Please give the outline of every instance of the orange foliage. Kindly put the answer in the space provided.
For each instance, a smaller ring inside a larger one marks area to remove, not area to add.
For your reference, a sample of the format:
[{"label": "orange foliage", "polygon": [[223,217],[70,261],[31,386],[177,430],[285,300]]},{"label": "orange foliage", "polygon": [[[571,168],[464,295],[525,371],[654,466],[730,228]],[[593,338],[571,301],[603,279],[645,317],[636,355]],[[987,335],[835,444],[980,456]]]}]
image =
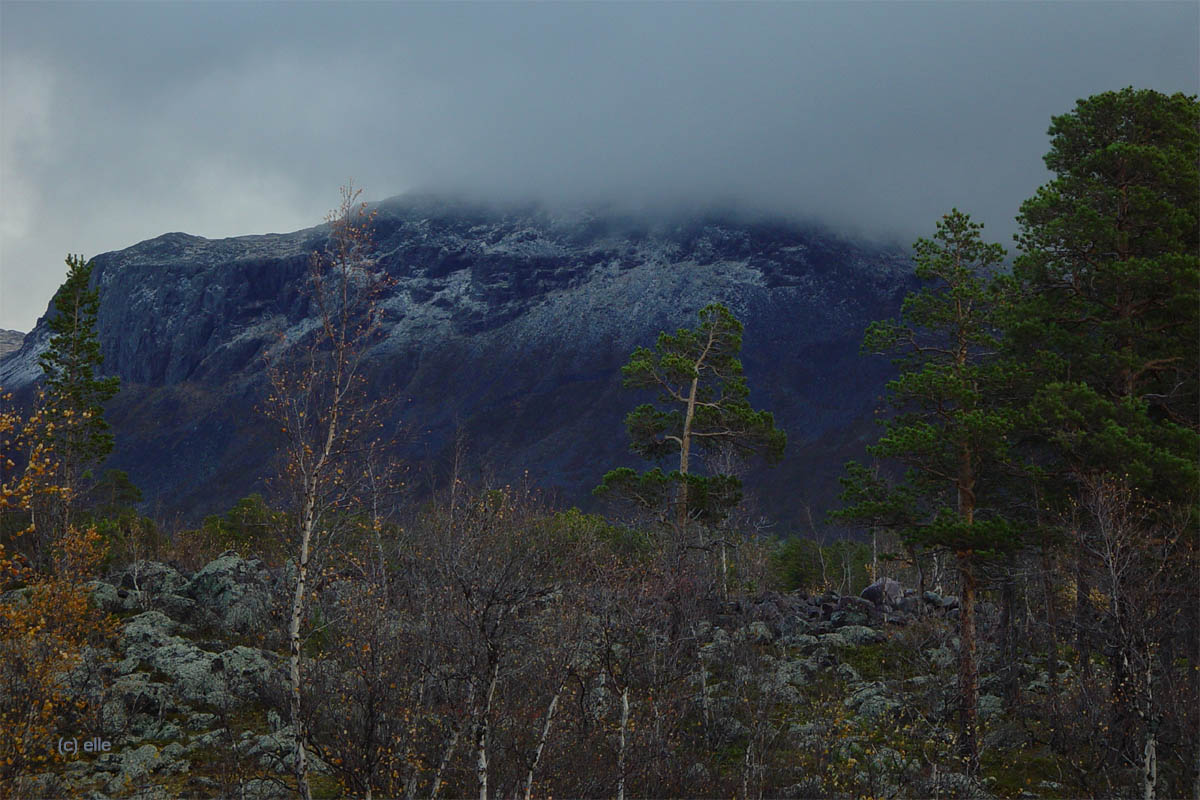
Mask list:
[{"label": "orange foliage", "polygon": [[[89,709],[87,697],[73,696],[67,680],[71,669],[80,661],[84,644],[114,635],[113,620],[90,605],[85,584],[103,559],[105,546],[93,527],[83,531],[70,526],[54,543],[50,554],[30,553],[28,558],[0,544],[0,588],[9,590],[0,596],[0,796],[10,796],[19,777],[28,775],[59,757],[56,743],[59,736],[76,736],[76,731],[65,729]],[[44,423],[40,412],[25,420],[13,410],[0,411],[0,441],[5,449],[0,461],[5,479],[0,485],[0,515],[28,513],[28,524],[12,536],[12,541],[38,541],[35,518],[29,513],[37,496],[47,494],[63,496],[67,492],[47,479],[54,474],[55,462],[45,438],[33,435]],[[23,445],[28,445],[29,459],[26,468],[9,478],[16,466],[10,456]],[[37,572],[27,565],[48,555],[49,572]]]}]

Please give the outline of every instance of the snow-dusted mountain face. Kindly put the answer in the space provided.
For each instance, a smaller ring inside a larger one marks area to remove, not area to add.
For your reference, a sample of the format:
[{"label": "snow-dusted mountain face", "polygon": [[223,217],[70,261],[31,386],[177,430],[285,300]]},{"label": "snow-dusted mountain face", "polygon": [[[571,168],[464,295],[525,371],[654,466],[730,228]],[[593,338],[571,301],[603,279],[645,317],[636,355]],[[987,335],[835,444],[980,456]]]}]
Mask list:
[{"label": "snow-dusted mountain face", "polygon": [[[652,346],[659,330],[695,325],[697,311],[710,302],[725,303],[745,324],[743,360],[754,406],[771,410],[790,438],[782,466],[750,471],[745,480],[760,512],[785,523],[817,515],[834,501],[843,461],[861,455],[889,367],[886,360],[858,355],[863,329],[873,320],[894,315],[913,278],[905,254],[858,244],[790,224],[708,216],[650,221],[593,213],[554,214],[539,210],[497,211],[409,197],[379,204],[375,232],[380,262],[396,281],[385,299],[386,335],[370,352],[371,391],[393,399],[401,439],[394,454],[409,465],[410,482],[425,486],[445,475],[460,431],[470,469],[504,483],[527,477],[569,503],[590,504],[589,491],[614,466],[646,466],[628,451],[622,416],[653,396],[621,389],[619,369],[636,345]],[[272,468],[272,440],[257,409],[264,387],[264,354],[281,332],[301,330],[312,317],[306,286],[308,258],[328,234],[322,226],[289,234],[210,240],[175,232],[96,258],[93,278],[102,291],[98,325],[107,371],[121,376],[121,392],[107,409],[118,443],[108,466],[127,470],[156,511],[193,517],[222,510],[241,496],[263,488]],[[49,334],[43,318],[17,351],[0,360],[0,386],[30,393]]]},{"label": "snow-dusted mountain face", "polygon": [[12,330],[0,329],[0,358],[9,353],[19,349],[24,339],[24,334],[18,331]]}]

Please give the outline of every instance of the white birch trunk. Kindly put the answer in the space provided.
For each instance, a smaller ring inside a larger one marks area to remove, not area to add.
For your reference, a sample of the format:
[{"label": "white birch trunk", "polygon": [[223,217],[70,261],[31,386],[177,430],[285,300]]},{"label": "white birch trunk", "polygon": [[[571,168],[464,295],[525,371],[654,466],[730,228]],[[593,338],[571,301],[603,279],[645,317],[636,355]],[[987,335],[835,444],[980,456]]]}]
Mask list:
[{"label": "white birch trunk", "polygon": [[[452,758],[457,746],[462,728],[460,725],[454,729],[441,759],[432,784],[430,796],[431,800],[436,800],[441,787],[443,775]],[[413,786],[415,794],[415,781]]]},{"label": "white birch trunk", "polygon": [[625,800],[626,744],[626,735],[629,713],[628,687],[624,687],[621,694],[621,711],[619,737],[618,768],[618,789],[617,800]]},{"label": "white birch trunk", "polygon": [[300,652],[301,648],[300,629],[303,616],[310,543],[314,523],[315,497],[310,493],[305,502],[300,557],[297,566],[297,575],[289,625],[289,641],[290,713],[295,735],[295,765],[294,772],[297,782],[297,790],[302,800],[311,800],[301,706]]},{"label": "white birch trunk", "polygon": [[487,742],[489,731],[490,712],[498,679],[499,664],[495,663],[492,668],[492,672],[483,708],[477,719],[475,735],[475,744],[477,756],[476,768],[479,791],[479,800],[487,800],[488,784],[488,769]]},{"label": "white birch trunk", "polygon": [[1153,705],[1152,683],[1153,677],[1153,649],[1147,646],[1146,668],[1145,672],[1146,690],[1145,712],[1143,716],[1147,727],[1146,738],[1143,755],[1143,800],[1155,800],[1156,794],[1157,772],[1157,751],[1156,728]]},{"label": "white birch trunk", "polygon": [[534,757],[527,772],[524,795],[525,800],[531,800],[533,783],[535,771],[540,761],[551,727],[552,722],[564,684],[560,684],[553,697],[547,709],[539,740],[534,753]]}]

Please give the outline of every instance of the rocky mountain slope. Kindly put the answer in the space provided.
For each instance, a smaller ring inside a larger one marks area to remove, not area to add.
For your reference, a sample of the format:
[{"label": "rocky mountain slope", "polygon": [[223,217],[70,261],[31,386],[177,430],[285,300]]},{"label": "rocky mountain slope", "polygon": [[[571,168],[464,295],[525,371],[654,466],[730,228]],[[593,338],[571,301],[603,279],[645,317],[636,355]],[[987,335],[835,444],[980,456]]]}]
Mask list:
[{"label": "rocky mountain slope", "polygon": [[[93,604],[118,617],[120,634],[106,649],[89,649],[67,678],[75,697],[86,700],[99,712],[82,735],[97,748],[71,755],[21,783],[21,796],[119,798],[158,800],[175,797],[242,797],[271,800],[296,796],[287,786],[295,746],[294,727],[286,722],[286,648],[279,652],[289,586],[285,574],[229,551],[191,574],[165,563],[141,561],[127,566],[107,580],[88,584]],[[925,775],[919,759],[907,760],[891,746],[857,746],[865,731],[890,731],[901,708],[952,709],[953,621],[958,601],[927,593],[923,602],[897,585],[897,597],[873,602],[854,596],[763,593],[718,604],[696,625],[697,659],[686,685],[705,685],[713,715],[713,749],[730,748],[751,733],[738,719],[733,683],[716,680],[730,663],[752,668],[755,693],[775,698],[796,719],[781,729],[802,753],[844,748],[864,763],[846,777],[888,787],[887,795],[991,797],[983,788],[954,771]],[[309,754],[315,796],[346,796],[321,758]],[[824,693],[841,709],[837,720],[802,718],[803,698]],[[821,774],[816,772],[777,796],[821,797]],[[702,796],[713,778],[701,769],[690,775],[689,795]],[[988,693],[980,700],[983,717],[999,719],[1000,697]],[[1036,787],[1042,791],[1021,796],[1055,796],[1053,784]],[[1036,668],[1028,692],[1044,691]],[[457,791],[470,788],[473,774],[466,770]]]},{"label": "rocky mountain slope", "polygon": [[18,331],[12,330],[0,329],[0,358],[10,353],[19,349],[24,339],[25,334]]},{"label": "rocky mountain slope", "polygon": [[[904,254],[851,242],[798,225],[715,214],[650,220],[596,212],[551,213],[540,209],[498,210],[408,196],[379,204],[375,238],[381,263],[396,281],[385,300],[387,336],[369,353],[371,390],[397,400],[392,420],[402,438],[396,454],[410,465],[410,483],[423,484],[445,473],[457,433],[462,432],[472,469],[505,482],[528,476],[573,503],[585,503],[603,472],[619,465],[642,466],[628,451],[622,416],[645,398],[621,389],[619,369],[635,345],[651,345],[660,330],[694,325],[696,312],[710,301],[726,303],[746,325],[743,359],[755,406],[772,410],[789,435],[789,451],[781,468],[748,475],[762,511],[780,519],[795,519],[806,502],[819,511],[833,502],[842,462],[860,453],[889,365],[858,354],[863,329],[871,320],[893,315],[911,284],[911,267]],[[296,232],[213,240],[173,232],[96,258],[93,278],[102,290],[98,324],[107,370],[122,377],[122,391],[108,409],[118,445],[108,466],[125,469],[157,510],[195,516],[225,508],[235,499],[264,486],[272,450],[255,407],[264,387],[264,352],[283,332],[300,332],[313,323],[304,281],[309,254],[326,240],[325,226]],[[49,336],[44,317],[17,351],[0,360],[0,386],[29,393]]]}]

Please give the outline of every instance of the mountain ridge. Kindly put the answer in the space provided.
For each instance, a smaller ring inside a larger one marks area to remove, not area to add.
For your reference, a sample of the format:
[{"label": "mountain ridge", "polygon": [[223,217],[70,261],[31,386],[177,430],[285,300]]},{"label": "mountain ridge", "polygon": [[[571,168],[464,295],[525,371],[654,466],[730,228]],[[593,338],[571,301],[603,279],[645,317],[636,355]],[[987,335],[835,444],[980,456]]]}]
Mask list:
[{"label": "mountain ridge", "polygon": [[[376,256],[395,284],[382,300],[386,336],[368,352],[370,390],[400,399],[393,417],[383,422],[405,431],[396,453],[418,474],[441,474],[461,430],[479,469],[506,481],[528,474],[568,502],[588,505],[588,491],[608,468],[643,465],[627,451],[623,415],[644,398],[620,388],[619,368],[635,345],[650,345],[659,331],[694,325],[696,311],[711,301],[726,303],[747,326],[743,359],[755,406],[773,411],[792,439],[784,465],[773,471],[753,470],[746,480],[770,517],[793,519],[805,503],[819,511],[831,504],[843,460],[861,453],[887,364],[857,355],[863,329],[871,320],[894,315],[912,282],[909,258],[898,251],[850,241],[787,221],[731,219],[715,214],[652,219],[598,212],[554,213],[535,207],[503,210],[419,196],[390,199],[374,205]],[[255,405],[263,389],[263,358],[285,333],[294,338],[314,324],[304,286],[309,254],[324,244],[328,228],[318,226],[291,232],[213,240],[172,232],[96,258],[93,279],[102,292],[98,328],[107,371],[122,377],[122,391],[107,410],[118,441],[109,466],[126,469],[146,493],[148,506],[192,518],[221,510],[253,489],[264,490],[271,466]],[[0,359],[0,385],[27,392],[38,376],[37,355],[49,342],[44,316],[17,352]]]}]

